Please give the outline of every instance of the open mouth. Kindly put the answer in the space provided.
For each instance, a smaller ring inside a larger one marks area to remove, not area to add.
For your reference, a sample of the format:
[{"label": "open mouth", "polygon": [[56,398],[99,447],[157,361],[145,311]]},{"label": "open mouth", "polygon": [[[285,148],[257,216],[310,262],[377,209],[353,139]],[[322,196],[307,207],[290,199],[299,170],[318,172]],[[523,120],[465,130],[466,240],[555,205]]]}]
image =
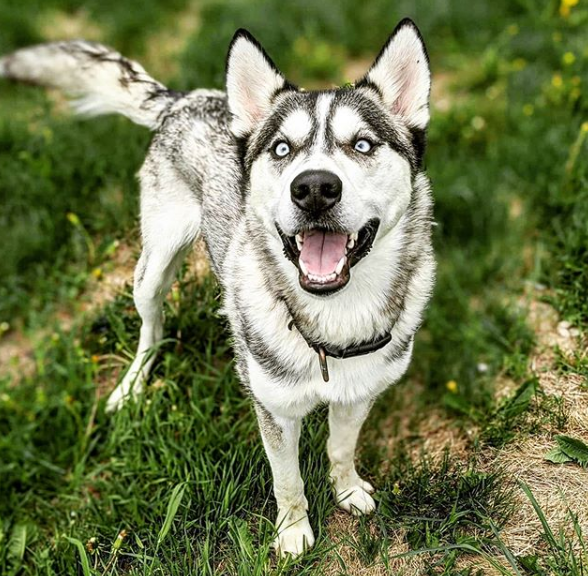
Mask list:
[{"label": "open mouth", "polygon": [[373,244],[380,223],[378,219],[372,219],[361,229],[356,233],[335,232],[324,229],[318,228],[301,231],[294,236],[287,236],[277,227],[283,242],[286,256],[296,265],[299,271],[299,281],[302,288],[311,293],[326,295],[338,291],[348,283],[350,278],[350,269],[368,254]]}]

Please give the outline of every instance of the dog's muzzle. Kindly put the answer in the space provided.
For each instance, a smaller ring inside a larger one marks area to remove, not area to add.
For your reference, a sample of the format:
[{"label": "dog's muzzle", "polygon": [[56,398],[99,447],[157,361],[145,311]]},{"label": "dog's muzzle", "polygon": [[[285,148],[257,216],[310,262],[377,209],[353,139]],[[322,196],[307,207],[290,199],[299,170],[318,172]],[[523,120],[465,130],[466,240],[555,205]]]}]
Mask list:
[{"label": "dog's muzzle", "polygon": [[378,219],[372,219],[356,233],[348,233],[318,228],[303,230],[292,236],[285,235],[280,228],[276,225],[284,246],[285,256],[295,264],[299,271],[299,281],[302,288],[311,293],[322,295],[330,295],[346,286],[350,279],[350,269],[368,254],[374,242],[380,222]]}]

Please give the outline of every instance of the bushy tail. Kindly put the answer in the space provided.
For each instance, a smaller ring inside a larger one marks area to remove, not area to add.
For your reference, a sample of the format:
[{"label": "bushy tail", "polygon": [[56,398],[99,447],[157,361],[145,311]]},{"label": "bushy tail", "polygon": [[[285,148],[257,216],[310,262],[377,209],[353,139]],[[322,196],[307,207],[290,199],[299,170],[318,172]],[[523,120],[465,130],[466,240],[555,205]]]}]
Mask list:
[{"label": "bushy tail", "polygon": [[122,114],[138,124],[157,129],[164,117],[166,111],[179,95],[171,91],[148,75],[141,65],[100,44],[78,40],[42,44],[19,50],[0,59],[0,76],[21,81],[59,88],[77,99],[71,102],[76,112],[89,116],[116,113]]}]

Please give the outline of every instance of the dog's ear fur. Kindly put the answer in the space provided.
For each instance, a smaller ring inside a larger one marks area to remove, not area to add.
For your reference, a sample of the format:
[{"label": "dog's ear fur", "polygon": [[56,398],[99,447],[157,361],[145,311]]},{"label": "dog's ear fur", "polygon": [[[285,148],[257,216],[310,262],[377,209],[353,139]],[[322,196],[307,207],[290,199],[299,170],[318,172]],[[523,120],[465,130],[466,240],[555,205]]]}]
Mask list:
[{"label": "dog's ear fur", "polygon": [[370,86],[375,88],[380,94],[390,113],[404,117],[409,127],[419,130],[426,130],[430,118],[429,107],[429,97],[431,82],[431,78],[428,55],[421,35],[417,27],[412,20],[406,18],[399,23],[384,46],[364,78],[358,82],[357,86]]},{"label": "dog's ear fur", "polygon": [[273,99],[278,92],[290,86],[276,66],[261,46],[249,32],[240,28],[235,34],[228,50],[226,74],[226,85],[229,109],[232,115],[231,131],[236,138],[244,138],[251,134],[255,127],[269,115]]}]

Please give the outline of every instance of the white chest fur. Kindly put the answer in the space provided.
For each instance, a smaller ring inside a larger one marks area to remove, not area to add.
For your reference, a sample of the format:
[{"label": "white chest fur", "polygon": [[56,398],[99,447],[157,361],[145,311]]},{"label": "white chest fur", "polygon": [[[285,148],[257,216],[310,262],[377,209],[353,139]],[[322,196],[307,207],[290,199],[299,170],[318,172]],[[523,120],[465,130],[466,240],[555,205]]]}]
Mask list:
[{"label": "white chest fur", "polygon": [[[244,224],[236,233],[227,259],[223,281],[225,292],[225,308],[247,367],[249,386],[257,399],[275,414],[303,416],[321,402],[353,403],[375,397],[385,388],[399,379],[407,369],[412,351],[412,342],[403,348],[401,354],[391,357],[391,352],[409,340],[420,324],[423,310],[429,296],[433,275],[433,265],[426,262],[412,280],[413,285],[401,316],[393,326],[382,312],[386,291],[394,280],[399,258],[398,247],[402,246],[402,225],[378,242],[369,256],[354,268],[352,280],[347,288],[335,297],[321,298],[301,293],[300,305],[306,316],[313,319],[314,336],[337,346],[344,346],[369,340],[391,330],[392,341],[380,350],[366,355],[342,360],[328,358],[330,381],[326,383],[322,380],[317,352],[311,349],[296,328],[289,329],[291,317],[285,304],[277,298],[270,288],[264,269],[268,264],[247,236]],[[288,281],[297,284],[297,269],[279,253],[277,273],[284,275]],[[281,363],[285,368],[282,372],[269,370],[259,356],[265,350],[273,363]],[[257,353],[251,353],[253,343]]]}]

